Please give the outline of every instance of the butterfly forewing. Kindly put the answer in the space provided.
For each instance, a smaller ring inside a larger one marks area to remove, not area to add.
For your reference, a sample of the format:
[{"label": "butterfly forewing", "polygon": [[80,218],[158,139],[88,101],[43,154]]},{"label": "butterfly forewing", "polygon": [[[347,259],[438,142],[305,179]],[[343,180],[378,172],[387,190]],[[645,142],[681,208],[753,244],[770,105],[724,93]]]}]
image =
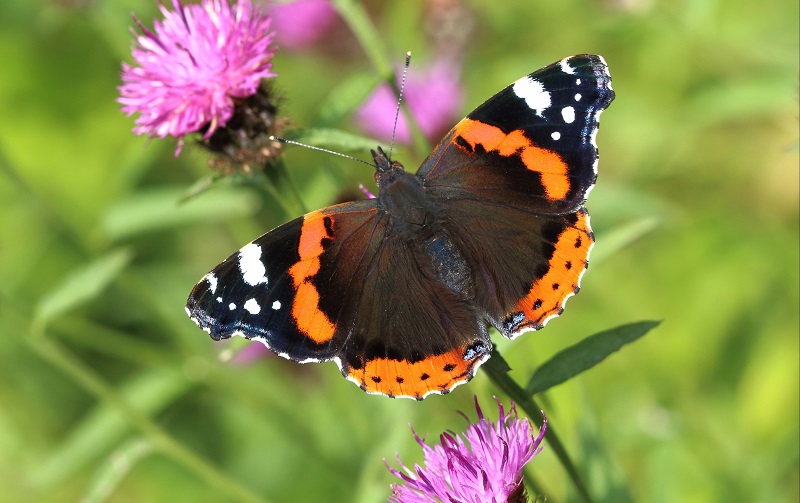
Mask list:
[{"label": "butterfly forewing", "polygon": [[598,152],[595,140],[600,114],[614,98],[607,66],[600,56],[582,55],[568,58],[521,78],[482,104],[453,128],[420,168],[418,175],[426,180],[426,186],[462,192],[510,206],[527,208],[540,213],[563,213],[577,210],[583,203],[596,178]]},{"label": "butterfly forewing", "polygon": [[352,256],[366,253],[372,236],[367,231],[375,226],[379,216],[373,200],[343,204],[311,213],[287,223],[262,236],[232,255],[203,278],[192,291],[187,303],[187,311],[192,320],[216,339],[239,335],[258,340],[278,354],[296,361],[325,361],[337,357],[345,342],[336,336],[338,309],[321,295],[342,298],[342,290],[321,292],[317,284],[325,281],[319,274],[323,263],[336,263],[339,275],[346,275],[355,264]]}]

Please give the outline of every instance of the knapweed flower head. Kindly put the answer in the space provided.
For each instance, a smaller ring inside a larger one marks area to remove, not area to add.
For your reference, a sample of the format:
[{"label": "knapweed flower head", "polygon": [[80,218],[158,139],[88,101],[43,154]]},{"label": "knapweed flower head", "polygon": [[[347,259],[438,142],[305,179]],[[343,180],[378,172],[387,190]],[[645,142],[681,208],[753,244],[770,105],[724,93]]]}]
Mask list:
[{"label": "knapweed flower head", "polygon": [[[463,91],[459,78],[458,66],[448,61],[442,60],[424,69],[410,70],[406,80],[403,97],[413,119],[428,140],[437,141],[452,127],[459,118],[463,99]],[[385,84],[376,89],[357,111],[355,117],[360,129],[377,138],[387,141],[391,140],[397,102],[397,98],[389,86]],[[400,143],[410,144],[411,140],[411,132],[405,117],[402,113],[398,118],[395,140]]]},{"label": "knapweed flower head", "polygon": [[285,49],[297,51],[309,48],[326,35],[328,31],[332,28],[339,18],[338,13],[329,0],[296,0],[287,2],[272,1],[265,5],[265,9],[272,19],[277,41],[281,49]]},{"label": "knapweed flower head", "polygon": [[498,400],[499,418],[495,423],[485,418],[476,398],[475,405],[478,416],[478,422],[470,424],[463,434],[442,433],[439,445],[430,446],[414,432],[414,437],[423,448],[424,466],[415,464],[413,469],[407,467],[398,459],[402,471],[386,466],[392,474],[401,479],[403,483],[393,485],[389,503],[508,503],[514,501],[524,501],[524,487],[522,483],[522,468],[543,449],[541,445],[546,429],[546,419],[536,435],[529,420],[519,418],[513,401],[508,415]]},{"label": "knapweed flower head", "polygon": [[161,4],[163,21],[155,21],[153,32],[136,21],[141,32],[132,51],[134,65],[123,64],[121,77],[124,84],[119,88],[122,111],[129,115],[136,114],[134,133],[159,137],[173,136],[182,140],[185,135],[202,130],[207,139],[233,115],[236,102],[252,96],[260,89],[262,79],[276,76],[272,71],[273,41],[269,17],[258,10],[250,0],[238,0],[232,5],[226,0],[203,0],[198,4],[183,5],[177,0],[172,0],[172,10]]}]

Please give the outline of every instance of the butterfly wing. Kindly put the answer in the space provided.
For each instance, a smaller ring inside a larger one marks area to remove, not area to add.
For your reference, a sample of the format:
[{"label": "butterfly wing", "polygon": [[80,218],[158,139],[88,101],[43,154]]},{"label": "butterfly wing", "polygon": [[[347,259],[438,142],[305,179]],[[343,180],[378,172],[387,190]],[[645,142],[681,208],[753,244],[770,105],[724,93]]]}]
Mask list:
[{"label": "butterfly wing", "polygon": [[601,56],[581,55],[565,59],[520,79],[488,100],[455,126],[423,164],[418,172],[431,196],[442,202],[444,225],[472,269],[477,272],[476,304],[485,310],[487,318],[506,336],[513,337],[525,331],[541,328],[549,319],[560,313],[567,298],[577,292],[594,238],[589,225],[589,218],[583,204],[596,179],[598,153],[595,141],[600,114],[615,97],[607,67]]},{"label": "butterfly wing", "polygon": [[347,341],[343,349],[340,365],[343,375],[369,393],[421,399],[432,393],[442,394],[471,379],[477,369],[491,354],[491,344],[482,316],[470,302],[437,280],[429,262],[421,253],[391,232],[391,227],[387,225],[374,252],[356,273],[359,288],[349,289],[341,317],[349,323],[340,327]]},{"label": "butterfly wing", "polygon": [[374,201],[361,201],[342,204],[311,213],[282,225],[243,247],[206,275],[193,289],[187,302],[186,309],[191,319],[216,340],[238,335],[262,342],[273,351],[287,358],[301,362],[330,360],[337,356],[344,343],[336,334],[336,320],[331,317],[331,307],[324,304],[317,282],[323,259],[339,264],[342,273],[350,272],[359,258],[368,248],[370,239],[379,217]]},{"label": "butterfly wing", "polygon": [[311,213],[283,225],[248,244],[205,276],[194,288],[186,304],[189,317],[216,340],[236,335],[259,341],[283,357],[302,362],[336,360],[343,375],[369,393],[420,399],[431,393],[444,393],[470,379],[492,350],[482,318],[471,304],[434,279],[430,268],[413,248],[391,234],[387,215],[377,208],[374,200],[342,204]]}]

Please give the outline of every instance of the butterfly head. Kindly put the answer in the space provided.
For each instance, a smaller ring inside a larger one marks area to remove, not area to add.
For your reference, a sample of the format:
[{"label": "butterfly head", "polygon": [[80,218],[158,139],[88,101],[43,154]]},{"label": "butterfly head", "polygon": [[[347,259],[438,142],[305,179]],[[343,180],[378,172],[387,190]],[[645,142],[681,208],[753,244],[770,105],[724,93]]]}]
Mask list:
[{"label": "butterfly head", "polygon": [[384,188],[399,176],[407,174],[404,167],[400,162],[391,160],[382,148],[378,145],[377,150],[370,150],[374,161],[375,172],[374,179],[379,188]]}]

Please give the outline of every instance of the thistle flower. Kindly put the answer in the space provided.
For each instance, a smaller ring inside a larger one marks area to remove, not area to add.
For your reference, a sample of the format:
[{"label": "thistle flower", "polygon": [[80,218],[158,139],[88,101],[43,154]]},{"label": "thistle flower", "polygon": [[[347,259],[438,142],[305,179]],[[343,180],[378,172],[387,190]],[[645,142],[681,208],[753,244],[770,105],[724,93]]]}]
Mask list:
[{"label": "thistle flower", "polygon": [[230,363],[238,365],[248,365],[257,362],[274,354],[264,345],[256,341],[251,342],[234,356],[230,361]]},{"label": "thistle flower", "polygon": [[[463,90],[459,80],[459,72],[454,63],[442,60],[427,68],[409,73],[405,84],[404,99],[414,120],[429,141],[438,141],[452,127],[460,116],[460,112],[463,99]],[[376,89],[373,93],[362,105],[355,114],[356,121],[361,129],[375,137],[387,141],[391,140],[397,102],[397,98],[389,86],[384,84]],[[405,117],[402,113],[398,118],[395,140],[399,143],[409,144],[411,140],[411,133]]]},{"label": "thistle flower", "polygon": [[522,470],[525,464],[541,451],[541,443],[546,430],[546,420],[535,436],[530,421],[518,417],[513,401],[508,415],[498,400],[499,418],[495,424],[484,418],[476,397],[475,404],[479,421],[469,425],[463,435],[444,433],[440,436],[440,445],[430,446],[414,432],[414,437],[423,448],[424,456],[424,466],[415,464],[413,470],[407,467],[398,459],[402,472],[387,466],[390,472],[405,483],[392,485],[393,494],[389,499],[389,503],[509,503],[517,501],[526,501],[522,479]]},{"label": "thistle flower", "polygon": [[141,32],[132,51],[134,65],[122,63],[122,84],[119,88],[122,111],[128,115],[138,114],[134,134],[162,137],[171,136],[180,139],[176,154],[180,152],[184,136],[194,132],[203,132],[206,140],[232,117],[237,101],[252,97],[260,88],[262,79],[276,76],[272,71],[273,41],[269,17],[257,10],[250,0],[237,0],[233,6],[226,0],[203,0],[198,4],[184,6],[177,0],[172,0],[173,11],[161,4],[162,21],[154,21],[154,30],[150,31],[134,18]]},{"label": "thistle flower", "polygon": [[306,49],[312,46],[330,30],[339,18],[336,10],[329,0],[297,0],[288,2],[270,2],[265,5],[266,11],[272,18],[278,44],[283,49],[298,51]]}]

